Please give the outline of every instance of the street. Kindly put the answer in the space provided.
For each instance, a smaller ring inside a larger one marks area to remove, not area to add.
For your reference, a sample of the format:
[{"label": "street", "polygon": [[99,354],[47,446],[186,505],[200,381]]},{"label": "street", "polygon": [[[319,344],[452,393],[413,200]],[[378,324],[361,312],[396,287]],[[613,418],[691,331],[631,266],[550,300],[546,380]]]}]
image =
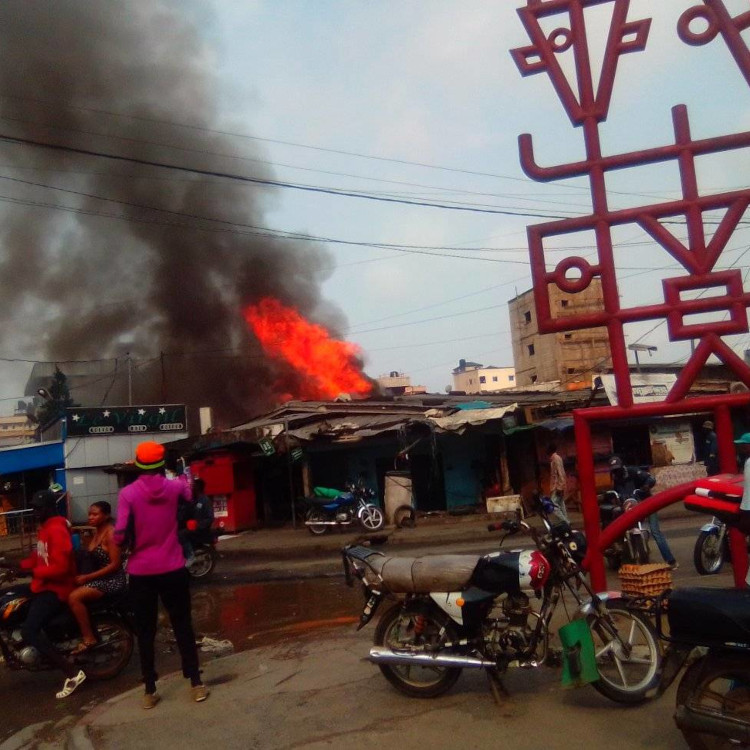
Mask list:
[{"label": "street", "polygon": [[[232,642],[235,653],[303,641],[322,631],[327,637],[337,632],[350,637],[361,606],[361,592],[344,586],[338,556],[331,556],[321,561],[284,561],[275,573],[286,580],[247,583],[248,578],[265,576],[237,559],[221,560],[215,581],[196,587],[193,592],[194,619],[198,638],[210,636],[209,645],[226,639]],[[54,673],[0,672],[0,692],[14,696],[14,711],[4,711],[0,731],[0,743],[29,725],[45,724],[47,738],[78,720],[100,702],[138,686],[137,653],[125,672],[110,682],[85,685],[66,701],[55,700],[54,695],[61,678]],[[547,711],[571,704],[585,707],[586,720],[595,725],[605,716],[616,716],[625,710],[601,698],[591,690],[565,693],[550,703],[549,691],[557,692],[559,675],[556,670],[543,669],[532,674],[508,675],[509,690],[523,693],[523,712],[534,716],[536,701]],[[681,564],[674,576],[675,585],[731,586],[731,567],[727,566],[719,576],[699,577],[692,566],[692,554],[700,518],[694,524],[682,524],[670,531],[671,522],[664,524],[672,548]],[[450,712],[466,711],[462,724],[470,734],[474,731],[470,715],[473,708],[469,695],[488,693],[483,676],[466,672],[457,685],[444,699],[429,704],[431,709],[450,703]],[[653,747],[680,747],[681,741],[672,724],[673,696],[672,691],[659,700],[659,708],[649,707],[639,710],[651,725]],[[162,628],[157,646],[158,669],[164,676],[180,667],[167,628]],[[440,552],[489,551],[496,548],[497,539],[488,541],[451,545]],[[374,629],[372,624],[357,637],[357,653],[363,658]],[[211,663],[213,654],[204,652],[202,657],[208,677],[217,675],[216,667],[224,661]],[[399,549],[397,554],[408,555],[408,549]],[[425,554],[428,550],[422,549],[412,554]],[[516,716],[522,707],[514,706]]]}]

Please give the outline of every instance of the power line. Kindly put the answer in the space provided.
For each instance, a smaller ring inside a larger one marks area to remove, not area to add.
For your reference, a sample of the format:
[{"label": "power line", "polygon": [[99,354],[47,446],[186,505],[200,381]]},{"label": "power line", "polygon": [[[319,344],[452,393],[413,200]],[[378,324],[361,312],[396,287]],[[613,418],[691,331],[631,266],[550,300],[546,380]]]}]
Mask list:
[{"label": "power line", "polygon": [[125,162],[207,176],[218,177],[230,180],[266,186],[292,189],[315,193],[404,205],[499,215],[505,215],[532,218],[562,219],[568,217],[558,214],[551,214],[503,209],[498,207],[483,207],[455,202],[453,204],[392,198],[370,194],[362,191],[342,190],[253,177],[215,170],[207,170],[134,157],[130,157],[94,150],[43,142],[0,133],[0,141],[11,144],[29,146]]}]

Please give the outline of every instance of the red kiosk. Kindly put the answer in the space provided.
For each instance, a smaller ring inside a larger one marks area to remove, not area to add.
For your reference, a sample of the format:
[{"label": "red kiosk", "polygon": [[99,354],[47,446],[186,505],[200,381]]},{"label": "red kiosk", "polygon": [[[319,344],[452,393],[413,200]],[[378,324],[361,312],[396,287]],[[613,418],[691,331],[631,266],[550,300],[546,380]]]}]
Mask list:
[{"label": "red kiosk", "polygon": [[191,472],[194,478],[201,478],[205,483],[205,494],[212,500],[215,519],[214,527],[223,531],[232,533],[246,529],[258,527],[254,475],[249,455],[226,449],[212,452],[190,463]]}]

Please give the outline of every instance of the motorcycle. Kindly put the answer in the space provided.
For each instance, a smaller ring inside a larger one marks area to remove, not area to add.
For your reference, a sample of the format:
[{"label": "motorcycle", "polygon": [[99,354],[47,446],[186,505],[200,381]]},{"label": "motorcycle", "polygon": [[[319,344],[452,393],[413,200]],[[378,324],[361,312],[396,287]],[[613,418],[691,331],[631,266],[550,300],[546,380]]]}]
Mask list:
[{"label": "motorcycle", "polygon": [[[634,527],[627,530],[623,538],[614,543],[605,553],[607,564],[611,570],[619,570],[622,564],[647,564],[650,559],[649,533],[639,521]],[[613,490],[609,490],[598,497],[601,527],[603,529],[610,525],[613,521],[632,508],[639,502],[645,498],[645,492],[641,490],[635,490],[633,498],[622,499],[619,493]]]},{"label": "motorcycle", "polygon": [[331,527],[346,527],[357,523],[367,532],[378,532],[384,527],[385,519],[382,511],[373,501],[376,495],[371,489],[358,485],[348,485],[347,491],[343,492],[318,487],[314,488],[315,495],[306,499],[309,508],[306,513],[304,522],[311,534],[318,535],[326,533]]},{"label": "motorcycle", "polygon": [[[126,595],[109,601],[107,597],[89,606],[91,621],[98,640],[95,646],[78,655],[70,655],[79,642],[80,632],[74,617],[69,610],[52,619],[46,627],[45,631],[58,651],[86,673],[87,678],[94,681],[112,679],[122,672],[129,662],[134,648],[134,627],[126,603]],[[27,615],[30,603],[30,596],[27,585],[2,587],[15,581],[15,574],[12,569],[4,568],[0,570],[0,652],[7,667],[13,670],[39,671],[53,668],[35,648],[24,643],[20,628]]]},{"label": "motorcycle", "polygon": [[695,544],[693,558],[695,569],[701,575],[714,575],[720,572],[725,562],[731,561],[726,524],[717,517],[713,517],[711,522],[702,526]]},{"label": "motorcycle", "polygon": [[208,530],[187,530],[187,538],[192,546],[194,559],[186,567],[191,577],[198,580],[207,578],[213,571],[219,557],[216,549],[218,540],[218,532],[212,529]]},{"label": "motorcycle", "polygon": [[[441,695],[453,686],[464,668],[484,669],[496,697],[503,692],[499,677],[510,667],[536,668],[551,660],[550,621],[566,590],[578,604],[576,619],[583,620],[593,637],[598,673],[594,688],[613,701],[630,704],[642,702],[655,692],[660,680],[661,654],[655,630],[644,615],[627,607],[619,597],[592,592],[580,566],[585,554],[585,537],[564,522],[553,525],[543,515],[544,531],[538,531],[522,521],[505,521],[487,528],[506,531],[503,539],[524,529],[535,542],[535,550],[508,552],[500,551],[485,555],[443,555],[408,558],[390,557],[364,546],[346,546],[342,551],[345,576],[349,586],[358,578],[363,584],[366,603],[360,617],[359,629],[368,624],[386,597],[399,599],[379,617],[369,658],[396,689],[412,697],[428,698]],[[532,607],[530,595],[541,600],[538,608]],[[586,599],[578,593],[583,588]]]},{"label": "motorcycle", "polygon": [[[690,661],[677,687],[675,721],[691,750],[712,750],[716,748],[746,746],[750,743],[750,614],[750,591],[746,589],[726,589],[691,587],[672,590],[657,604],[656,621],[659,637],[669,644],[664,660],[664,675],[660,691],[666,690],[682,668]],[[665,610],[669,627],[669,635],[663,632],[662,617]]]}]

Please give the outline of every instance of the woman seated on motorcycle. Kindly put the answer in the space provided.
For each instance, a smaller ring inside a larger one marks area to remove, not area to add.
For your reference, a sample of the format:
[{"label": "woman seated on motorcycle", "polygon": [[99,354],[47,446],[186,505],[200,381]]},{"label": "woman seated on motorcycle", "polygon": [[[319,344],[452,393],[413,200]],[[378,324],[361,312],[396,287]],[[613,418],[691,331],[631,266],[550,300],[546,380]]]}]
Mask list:
[{"label": "woman seated on motorcycle", "polygon": [[81,654],[96,644],[97,640],[92,628],[87,604],[100,599],[106,595],[117,595],[126,589],[126,579],[123,567],[120,547],[113,540],[114,523],[111,514],[111,505],[105,501],[98,501],[91,505],[88,512],[88,522],[95,530],[87,548],[91,571],[79,572],[75,580],[77,587],[70,594],[68,602],[81,630],[82,640],[72,653]]}]

